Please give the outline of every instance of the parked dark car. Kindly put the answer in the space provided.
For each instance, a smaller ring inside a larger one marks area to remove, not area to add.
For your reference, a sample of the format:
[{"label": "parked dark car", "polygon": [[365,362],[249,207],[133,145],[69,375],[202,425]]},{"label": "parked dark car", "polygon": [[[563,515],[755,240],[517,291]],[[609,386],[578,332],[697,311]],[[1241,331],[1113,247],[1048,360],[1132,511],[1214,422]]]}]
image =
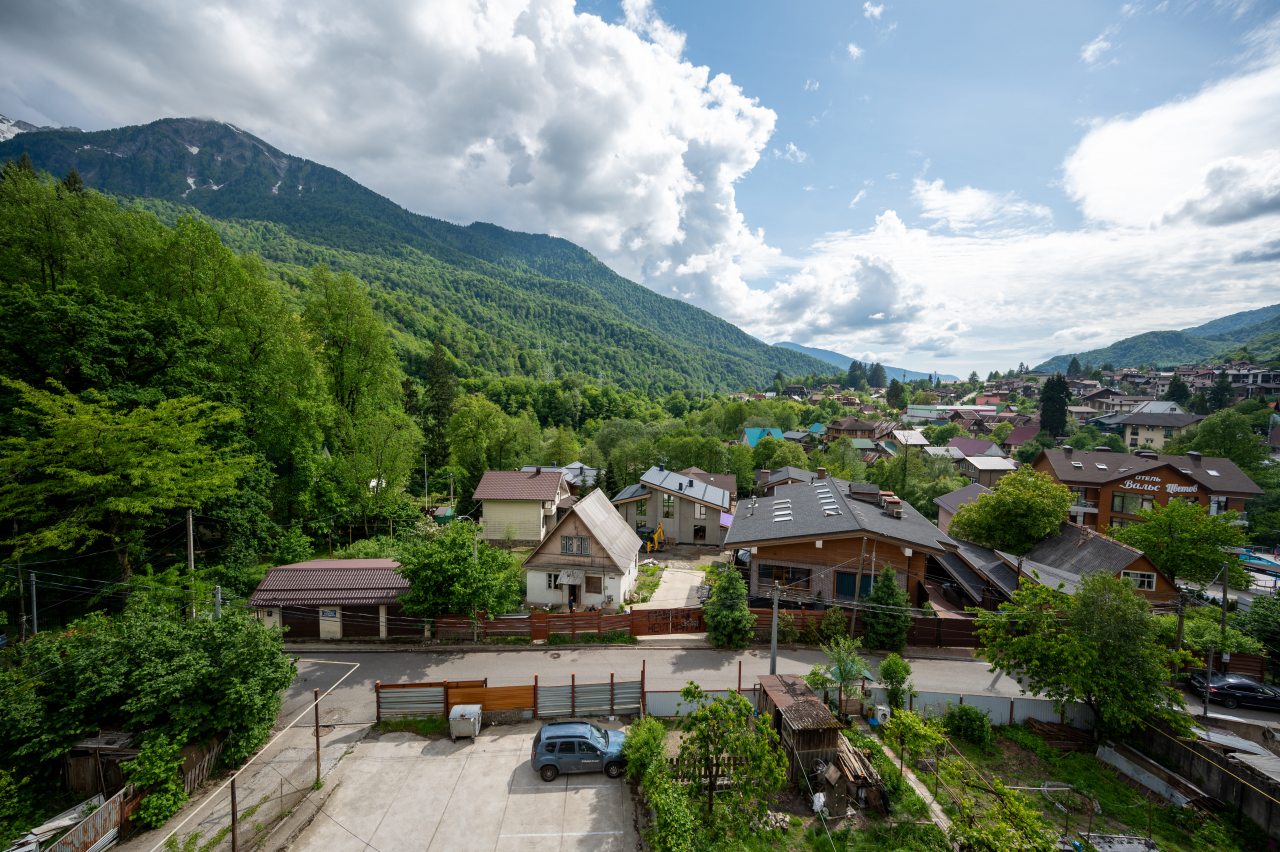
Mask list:
[{"label": "parked dark car", "polygon": [[625,762],[622,756],[622,747],[625,740],[625,732],[605,729],[584,720],[545,723],[534,738],[531,756],[531,765],[544,781],[552,781],[561,773],[570,773],[602,771],[610,778],[617,778],[622,774]]},{"label": "parked dark car", "polygon": [[[1246,676],[1235,674],[1219,674],[1215,673],[1209,683],[1208,697],[1211,702],[1219,703],[1230,710],[1239,707],[1251,707],[1280,710],[1280,689],[1259,682]],[[1198,696],[1204,696],[1206,673],[1203,669],[1190,672],[1189,680]]]}]

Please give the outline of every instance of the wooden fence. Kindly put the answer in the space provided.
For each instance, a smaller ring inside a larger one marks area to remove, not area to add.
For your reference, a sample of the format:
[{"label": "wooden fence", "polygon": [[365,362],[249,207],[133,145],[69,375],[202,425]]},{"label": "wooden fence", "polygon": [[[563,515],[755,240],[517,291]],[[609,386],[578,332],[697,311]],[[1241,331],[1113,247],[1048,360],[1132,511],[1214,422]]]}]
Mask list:
[{"label": "wooden fence", "polygon": [[[975,619],[966,617],[915,616],[908,633],[907,645],[921,647],[957,647],[976,648],[978,644],[974,629]],[[807,627],[817,628],[826,613],[821,611],[781,609],[779,614],[787,613],[803,637]],[[754,630],[757,641],[765,642],[769,641],[772,625],[772,610],[765,608],[752,608],[752,612],[757,616]],[[852,635],[859,636],[865,635],[865,619],[860,611]]]},{"label": "wooden fence", "polygon": [[397,718],[419,718],[431,716],[447,716],[454,706],[477,703],[485,713],[526,712],[534,718],[574,715],[579,711],[588,715],[638,714],[643,712],[645,685],[645,668],[642,660],[640,679],[633,681],[618,681],[611,672],[609,682],[581,683],[571,673],[569,685],[541,685],[536,673],[531,684],[488,686],[487,680],[469,681],[441,681],[393,684],[374,683],[376,722]]},{"label": "wooden fence", "polygon": [[700,633],[706,630],[701,607],[635,610],[629,613],[609,614],[600,612],[554,613],[537,612],[526,615],[501,617],[490,620],[483,616],[475,620],[464,616],[443,616],[435,620],[433,631],[436,638],[448,641],[466,641],[512,637],[527,638],[533,641],[545,641],[553,634],[576,638],[580,636],[619,633],[632,636],[659,635],[673,633]]}]

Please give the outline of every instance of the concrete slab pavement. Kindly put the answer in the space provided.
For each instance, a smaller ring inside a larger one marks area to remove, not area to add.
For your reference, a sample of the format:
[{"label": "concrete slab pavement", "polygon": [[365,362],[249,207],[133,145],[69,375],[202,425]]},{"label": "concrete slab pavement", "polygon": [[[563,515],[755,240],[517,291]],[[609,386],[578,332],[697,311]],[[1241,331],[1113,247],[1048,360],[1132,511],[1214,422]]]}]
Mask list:
[{"label": "concrete slab pavement", "polygon": [[649,602],[632,604],[632,610],[677,608],[698,606],[700,602],[697,595],[697,588],[705,583],[705,573],[697,568],[686,567],[673,563],[664,568],[658,587]]},{"label": "concrete slab pavement", "polygon": [[388,734],[362,741],[331,775],[332,789],[321,809],[288,848],[302,852],[313,850],[415,849],[434,850],[632,850],[638,845],[631,799],[624,779],[610,780],[602,774],[566,775],[550,783],[542,782],[529,766],[528,757],[537,723],[487,729],[474,741],[425,740],[411,734]]}]

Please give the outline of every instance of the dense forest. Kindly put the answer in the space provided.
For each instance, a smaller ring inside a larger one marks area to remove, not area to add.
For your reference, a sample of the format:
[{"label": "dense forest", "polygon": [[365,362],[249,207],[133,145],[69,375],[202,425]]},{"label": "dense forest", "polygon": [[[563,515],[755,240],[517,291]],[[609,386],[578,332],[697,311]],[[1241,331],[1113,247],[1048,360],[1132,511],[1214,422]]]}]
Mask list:
[{"label": "dense forest", "polygon": [[333,169],[286,154],[228,124],[194,119],[167,119],[143,126],[86,133],[68,130],[23,133],[0,144],[0,161],[28,155],[36,168],[61,176],[76,171],[87,186],[118,196],[137,199],[171,225],[184,215],[205,218],[231,248],[305,270],[319,264],[354,273],[369,285],[376,310],[395,330],[397,346],[411,375],[427,360],[433,342],[441,343],[459,376],[517,375],[546,380],[582,376],[599,383],[659,394],[676,389],[709,392],[768,385],[777,371],[797,375],[830,372],[829,366],[807,355],[767,345],[705,311],[623,279],[579,246],[550,236],[517,233],[481,222],[465,227],[411,213]]}]

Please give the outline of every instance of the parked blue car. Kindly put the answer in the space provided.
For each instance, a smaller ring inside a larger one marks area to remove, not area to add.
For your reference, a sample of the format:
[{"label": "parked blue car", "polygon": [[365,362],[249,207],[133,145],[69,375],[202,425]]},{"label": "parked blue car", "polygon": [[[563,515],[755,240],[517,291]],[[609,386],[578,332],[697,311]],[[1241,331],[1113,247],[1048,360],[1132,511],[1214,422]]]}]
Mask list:
[{"label": "parked blue car", "polygon": [[626,734],[622,731],[608,730],[586,721],[565,721],[545,723],[534,738],[531,756],[531,765],[544,781],[552,781],[561,773],[597,772],[602,771],[610,778],[617,778],[622,774],[625,763],[621,753]]}]

